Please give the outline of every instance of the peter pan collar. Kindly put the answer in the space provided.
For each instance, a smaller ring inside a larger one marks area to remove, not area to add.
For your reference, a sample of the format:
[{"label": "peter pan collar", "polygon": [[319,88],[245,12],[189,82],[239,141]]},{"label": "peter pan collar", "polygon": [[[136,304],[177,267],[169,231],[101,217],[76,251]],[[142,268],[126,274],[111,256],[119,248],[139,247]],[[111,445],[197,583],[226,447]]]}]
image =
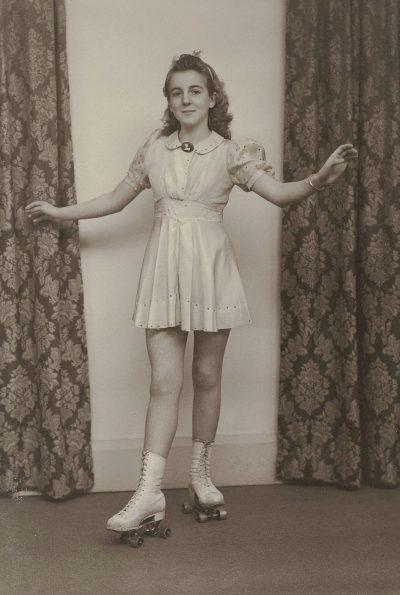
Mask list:
[{"label": "peter pan collar", "polygon": [[[194,146],[194,152],[201,154],[205,154],[210,152],[222,143],[226,139],[213,130],[208,137],[199,143]],[[167,137],[165,145],[168,149],[173,150],[179,148],[182,144],[178,136],[178,131],[174,131],[171,135]]]}]

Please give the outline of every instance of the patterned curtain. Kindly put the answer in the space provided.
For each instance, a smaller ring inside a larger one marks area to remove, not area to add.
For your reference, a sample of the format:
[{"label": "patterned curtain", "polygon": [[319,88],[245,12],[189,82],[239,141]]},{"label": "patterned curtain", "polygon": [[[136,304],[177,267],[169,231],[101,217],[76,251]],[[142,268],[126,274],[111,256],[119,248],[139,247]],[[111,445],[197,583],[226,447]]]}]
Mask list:
[{"label": "patterned curtain", "polygon": [[398,0],[287,0],[285,132],[284,176],[286,180],[303,178],[318,168],[339,144],[352,141],[359,151],[359,163],[352,163],[334,186],[296,206],[285,208],[283,218],[280,402],[277,474],[281,480],[327,482],[358,488],[364,480],[384,487],[398,485],[400,478],[400,194],[400,6]]},{"label": "patterned curtain", "polygon": [[24,207],[33,200],[42,199],[61,206],[75,203],[74,176],[71,146],[64,3],[59,0],[0,0],[0,249],[0,373],[0,491],[38,490],[54,499],[90,489],[93,483],[90,441],[90,415],[87,358],[79,250],[78,228],[76,224],[61,227],[45,222],[34,227],[25,215]]}]

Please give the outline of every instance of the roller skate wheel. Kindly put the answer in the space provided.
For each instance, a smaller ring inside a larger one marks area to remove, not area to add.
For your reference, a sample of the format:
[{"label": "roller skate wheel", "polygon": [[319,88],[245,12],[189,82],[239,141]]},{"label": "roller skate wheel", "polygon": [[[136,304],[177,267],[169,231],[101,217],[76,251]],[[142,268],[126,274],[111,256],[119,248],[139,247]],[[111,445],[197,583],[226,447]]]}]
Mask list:
[{"label": "roller skate wheel", "polygon": [[120,541],[123,543],[127,543],[129,538],[129,532],[124,532],[120,534]]},{"label": "roller skate wheel", "polygon": [[164,527],[160,529],[159,536],[162,538],[169,538],[172,533],[171,529],[169,528]]},{"label": "roller skate wheel", "polygon": [[196,520],[201,523],[202,522],[207,522],[208,518],[208,516],[205,512],[201,511],[198,511],[196,515]]},{"label": "roller skate wheel", "polygon": [[182,504],[182,510],[184,514],[188,514],[193,512],[193,508],[192,504],[186,502]]},{"label": "roller skate wheel", "polygon": [[218,514],[218,519],[221,520],[226,520],[226,519],[228,515],[226,509],[222,508],[223,509],[219,509]]},{"label": "roller skate wheel", "polygon": [[160,521],[159,521],[155,523],[151,523],[149,526],[145,527],[144,531],[145,535],[152,536],[153,536],[157,535],[159,531],[159,527]]},{"label": "roller skate wheel", "polygon": [[131,536],[128,538],[128,542],[131,547],[136,548],[142,547],[144,543],[144,539],[142,537],[138,536]]}]

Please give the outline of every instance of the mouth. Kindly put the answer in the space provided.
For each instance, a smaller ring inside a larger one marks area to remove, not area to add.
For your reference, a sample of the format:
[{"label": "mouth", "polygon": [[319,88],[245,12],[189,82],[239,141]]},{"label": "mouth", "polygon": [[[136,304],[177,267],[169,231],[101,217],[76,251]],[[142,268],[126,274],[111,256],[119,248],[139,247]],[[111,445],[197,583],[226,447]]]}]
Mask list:
[{"label": "mouth", "polygon": [[188,114],[193,113],[196,111],[194,110],[182,110],[182,113]]}]

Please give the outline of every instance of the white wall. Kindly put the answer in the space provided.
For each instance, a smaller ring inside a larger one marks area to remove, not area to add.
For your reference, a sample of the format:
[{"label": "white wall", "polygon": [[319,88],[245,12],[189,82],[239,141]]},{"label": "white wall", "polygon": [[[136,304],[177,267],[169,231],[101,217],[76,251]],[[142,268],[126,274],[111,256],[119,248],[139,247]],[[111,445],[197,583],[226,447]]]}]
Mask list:
[{"label": "white wall", "polygon": [[[139,143],[158,126],[165,106],[162,88],[166,72],[174,55],[202,48],[202,58],[210,62],[225,82],[234,115],[234,136],[250,136],[262,142],[281,180],[283,133],[284,23],[285,0],[277,0],[66,0],[68,53],[71,99],[72,125],[78,202],[84,201],[113,189],[123,177]],[[80,230],[92,404],[92,430],[97,490],[128,489],[134,486],[143,433],[150,373],[143,329],[135,328],[131,319],[142,259],[152,220],[152,199],[149,190],[137,197],[123,212],[101,219],[80,221]],[[253,320],[252,326],[234,329],[231,333],[225,357],[223,379],[223,402],[216,451],[214,474],[218,483],[266,483],[273,480],[276,428],[279,340],[279,270],[280,210],[252,193],[245,193],[235,188],[224,214],[224,225],[234,244]],[[166,487],[185,485],[191,433],[191,390],[190,367],[193,337],[190,333],[186,357],[186,377],[177,436],[168,466]]]}]

